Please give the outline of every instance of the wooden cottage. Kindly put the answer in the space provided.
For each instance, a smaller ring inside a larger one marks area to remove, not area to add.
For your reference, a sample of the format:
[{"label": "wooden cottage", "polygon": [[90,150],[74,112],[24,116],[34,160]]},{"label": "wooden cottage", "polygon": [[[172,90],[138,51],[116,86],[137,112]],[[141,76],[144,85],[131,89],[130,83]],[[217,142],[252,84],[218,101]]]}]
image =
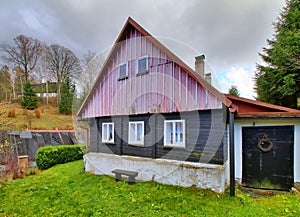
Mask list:
[{"label": "wooden cottage", "polygon": [[78,113],[82,118],[87,119],[90,127],[90,152],[85,155],[85,169],[94,173],[112,175],[113,169],[125,169],[138,172],[137,180],[151,180],[163,183],[186,186],[195,186],[211,189],[218,192],[223,192],[228,182],[228,121],[227,114],[232,102],[211,85],[204,77],[204,55],[195,58],[196,70],[192,69],[132,19],[128,18],[92,87],[88,95]]},{"label": "wooden cottage", "polygon": [[230,95],[225,95],[237,108],[235,113],[234,128],[235,160],[235,179],[239,180],[245,187],[282,190],[290,190],[294,185],[294,183],[300,182],[300,111],[293,109],[244,98]]}]

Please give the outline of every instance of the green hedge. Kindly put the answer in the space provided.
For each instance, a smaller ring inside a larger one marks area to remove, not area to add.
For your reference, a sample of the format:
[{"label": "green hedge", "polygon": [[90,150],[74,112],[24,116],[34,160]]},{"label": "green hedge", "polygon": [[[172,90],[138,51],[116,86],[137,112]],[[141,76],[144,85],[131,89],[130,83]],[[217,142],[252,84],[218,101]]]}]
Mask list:
[{"label": "green hedge", "polygon": [[36,163],[38,168],[41,169],[47,169],[57,164],[61,164],[74,161],[76,160],[83,159],[83,145],[61,145],[57,146],[47,146],[39,148],[36,154]]}]

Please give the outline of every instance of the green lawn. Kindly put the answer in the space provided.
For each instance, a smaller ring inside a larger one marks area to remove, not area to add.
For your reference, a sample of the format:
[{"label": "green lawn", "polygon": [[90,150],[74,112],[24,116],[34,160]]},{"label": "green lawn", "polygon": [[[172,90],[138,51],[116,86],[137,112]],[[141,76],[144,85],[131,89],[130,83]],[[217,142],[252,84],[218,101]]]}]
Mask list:
[{"label": "green lawn", "polygon": [[76,161],[68,164],[58,165],[40,173],[39,175],[29,176],[23,179],[15,180],[4,184],[0,184],[0,216],[181,216],[282,216],[300,216],[300,196],[294,193],[287,193],[265,198],[252,198],[250,195],[242,193],[237,189],[237,197],[230,197],[228,191],[224,194],[219,194],[194,188],[185,188],[172,186],[168,186],[151,182],[138,182],[133,185],[129,185],[125,182],[115,182],[112,177],[94,175],[83,172],[83,165],[82,161]]}]

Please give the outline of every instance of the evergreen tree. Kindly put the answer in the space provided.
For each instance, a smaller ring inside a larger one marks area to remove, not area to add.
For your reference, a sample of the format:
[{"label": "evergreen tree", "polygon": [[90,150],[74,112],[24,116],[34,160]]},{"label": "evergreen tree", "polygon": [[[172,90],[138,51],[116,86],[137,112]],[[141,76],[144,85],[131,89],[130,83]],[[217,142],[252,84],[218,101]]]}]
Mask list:
[{"label": "evergreen tree", "polygon": [[27,109],[32,110],[38,107],[37,101],[38,101],[36,94],[32,88],[31,84],[29,82],[25,82],[24,86],[23,87],[23,96],[21,104],[22,108],[26,108]]},{"label": "evergreen tree", "polygon": [[229,90],[229,94],[235,96],[239,96],[240,95],[238,90],[236,86],[231,86],[231,88]]},{"label": "evergreen tree", "polygon": [[72,84],[69,78],[70,77],[67,77],[64,82],[62,86],[61,97],[59,105],[59,112],[63,114],[71,114],[72,112],[72,107],[73,99],[75,91],[75,85]]},{"label": "evergreen tree", "polygon": [[274,23],[275,31],[274,38],[270,40],[267,40],[268,46],[267,48],[263,48],[263,54],[260,55],[266,65],[261,65],[257,64],[258,71],[255,76],[256,88],[259,100],[274,104],[295,108],[297,107],[297,99],[300,95],[300,29],[299,31],[300,23],[300,0],[287,0],[286,5],[281,12],[276,23]]}]

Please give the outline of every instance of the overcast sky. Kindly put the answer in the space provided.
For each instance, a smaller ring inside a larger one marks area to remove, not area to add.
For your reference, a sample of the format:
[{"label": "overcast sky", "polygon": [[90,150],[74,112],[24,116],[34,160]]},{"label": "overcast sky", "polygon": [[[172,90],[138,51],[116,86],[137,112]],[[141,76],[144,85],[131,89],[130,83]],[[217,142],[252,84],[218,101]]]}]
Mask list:
[{"label": "overcast sky", "polygon": [[99,53],[112,46],[129,15],[134,19],[155,37],[167,38],[183,44],[199,54],[205,54],[207,62],[215,73],[223,92],[228,92],[230,85],[236,85],[242,96],[250,98],[254,95],[252,78],[256,63],[261,61],[258,54],[266,44],[266,39],[271,38],[274,31],[272,24],[276,19],[284,5],[284,0],[159,0],[129,0],[123,1],[103,0],[0,0],[0,7],[0,42],[11,43],[14,37],[21,34],[36,38],[48,44],[57,43],[69,48],[77,54],[79,58],[89,50]]}]

